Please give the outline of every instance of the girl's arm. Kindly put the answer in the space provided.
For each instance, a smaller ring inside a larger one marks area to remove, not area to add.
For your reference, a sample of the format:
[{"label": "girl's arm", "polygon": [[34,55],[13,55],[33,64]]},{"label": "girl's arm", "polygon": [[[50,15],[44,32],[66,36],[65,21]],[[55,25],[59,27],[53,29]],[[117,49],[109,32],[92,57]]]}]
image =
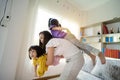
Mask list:
[{"label": "girl's arm", "polygon": [[68,34],[69,32],[71,35],[71,31],[67,28],[62,28],[62,30],[66,30]]},{"label": "girl's arm", "polygon": [[47,60],[46,65],[48,65],[48,66],[53,64],[54,60],[54,47],[48,47]]},{"label": "girl's arm", "polygon": [[60,27],[53,27],[52,30],[61,30],[59,31],[65,30],[70,33],[71,33],[69,29],[68,28]]},{"label": "girl's arm", "polygon": [[34,66],[34,72],[36,78],[37,76],[37,65]]},{"label": "girl's arm", "polygon": [[52,30],[60,30],[61,32],[62,28],[63,27],[53,27]]}]

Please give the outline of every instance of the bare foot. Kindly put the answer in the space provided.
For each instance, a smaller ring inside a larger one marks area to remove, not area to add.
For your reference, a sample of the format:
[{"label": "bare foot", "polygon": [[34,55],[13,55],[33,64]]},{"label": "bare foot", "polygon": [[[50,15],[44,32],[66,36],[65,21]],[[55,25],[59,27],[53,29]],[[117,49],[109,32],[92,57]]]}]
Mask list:
[{"label": "bare foot", "polygon": [[106,62],[105,56],[100,52],[98,55],[100,59],[102,64],[105,64]]}]

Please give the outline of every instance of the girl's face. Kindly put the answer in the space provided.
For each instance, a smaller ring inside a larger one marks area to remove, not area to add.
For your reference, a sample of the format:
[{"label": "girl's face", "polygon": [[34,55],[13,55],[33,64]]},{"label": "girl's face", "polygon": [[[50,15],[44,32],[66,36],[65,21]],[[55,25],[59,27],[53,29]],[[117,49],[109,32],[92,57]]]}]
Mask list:
[{"label": "girl's face", "polygon": [[29,51],[29,54],[32,59],[37,57],[37,54],[36,50],[32,49]]},{"label": "girl's face", "polygon": [[44,43],[44,35],[42,34],[40,34],[39,37],[40,42],[43,43]]}]

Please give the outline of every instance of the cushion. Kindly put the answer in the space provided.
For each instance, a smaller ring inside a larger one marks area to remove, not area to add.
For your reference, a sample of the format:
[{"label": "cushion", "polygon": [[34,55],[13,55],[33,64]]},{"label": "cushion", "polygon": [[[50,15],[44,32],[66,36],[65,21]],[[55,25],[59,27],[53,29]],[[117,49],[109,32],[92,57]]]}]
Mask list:
[{"label": "cushion", "polygon": [[87,72],[91,72],[91,70],[92,70],[94,66],[93,67],[93,63],[91,59],[88,55],[84,53],[83,56],[84,54],[84,58],[85,62],[82,68],[82,70]]},{"label": "cushion", "polygon": [[120,80],[120,75],[119,77],[120,73],[120,60],[119,59],[107,58],[106,59],[106,64],[101,64],[100,60],[101,59],[97,58],[97,62],[95,66],[91,72],[91,74],[92,74],[102,79],[103,80]]}]

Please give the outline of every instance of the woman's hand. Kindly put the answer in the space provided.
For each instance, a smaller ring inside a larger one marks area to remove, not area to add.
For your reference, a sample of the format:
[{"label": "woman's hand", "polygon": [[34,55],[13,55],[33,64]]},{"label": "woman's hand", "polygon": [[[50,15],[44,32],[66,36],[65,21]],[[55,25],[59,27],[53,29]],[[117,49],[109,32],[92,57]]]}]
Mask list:
[{"label": "woman's hand", "polygon": [[48,66],[53,64],[54,58],[54,47],[48,47],[47,60],[46,65],[48,65]]},{"label": "woman's hand", "polygon": [[58,55],[54,56],[54,59],[53,64],[54,66],[58,65],[61,58],[65,58],[64,57],[63,55]]}]

